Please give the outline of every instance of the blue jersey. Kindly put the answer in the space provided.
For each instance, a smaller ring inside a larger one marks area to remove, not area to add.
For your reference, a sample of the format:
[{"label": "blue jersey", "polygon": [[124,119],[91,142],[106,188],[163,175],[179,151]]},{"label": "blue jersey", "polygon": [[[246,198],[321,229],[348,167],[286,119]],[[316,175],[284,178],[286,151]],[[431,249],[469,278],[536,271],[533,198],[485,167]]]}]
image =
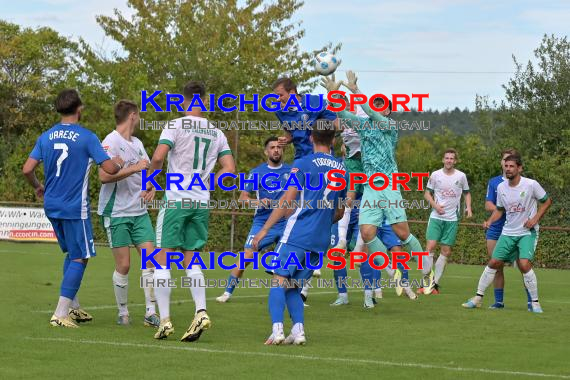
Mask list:
[{"label": "blue jersey", "polygon": [[[330,242],[330,233],[335,213],[340,197],[346,197],[346,189],[335,191],[326,188],[327,184],[326,177],[327,172],[334,169],[346,170],[342,162],[329,154],[319,153],[314,153],[295,161],[292,166],[291,174],[296,176],[304,189],[298,192],[297,200],[303,204],[307,203],[310,207],[300,207],[288,218],[281,242],[312,252],[323,252],[328,249]],[[321,190],[307,190],[306,174],[310,174],[310,188],[316,188],[322,183]],[[325,200],[333,202],[334,208],[325,207],[317,201]],[[321,174],[323,179],[319,179]]]},{"label": "blue jersey", "polygon": [[[250,171],[248,179],[252,179],[256,172],[258,176],[257,186],[258,190],[253,190],[254,184],[249,182],[245,184],[244,188],[246,192],[250,193],[255,192],[257,200],[267,198],[273,200],[279,200],[283,194],[283,189],[289,176],[291,168],[288,164],[282,164],[278,167],[274,168],[270,167],[267,163],[263,163]],[[272,210],[271,207],[256,209],[254,216],[254,223],[259,223],[263,224],[269,217]],[[269,174],[270,173],[274,173],[280,177],[271,176],[267,177],[265,181],[262,181],[264,175]],[[262,184],[264,182],[266,187],[277,187],[279,184],[278,188],[274,190],[266,190]]]},{"label": "blue jersey", "polygon": [[88,175],[93,161],[98,165],[109,158],[95,134],[77,124],[63,124],[59,123],[41,135],[29,157],[39,161],[43,161],[45,180],[44,208],[46,214],[49,218],[68,219],[88,219],[90,214]]},{"label": "blue jersey", "polygon": [[[500,183],[501,183],[506,179],[501,175],[494,177],[489,180],[488,185],[486,197],[486,201],[491,201],[495,206],[497,203],[497,189]],[[495,222],[491,224],[490,229],[502,230],[504,224],[506,219],[506,213],[503,213],[503,215],[500,219]]]},{"label": "blue jersey", "polygon": [[335,113],[326,109],[326,102],[316,95],[309,95],[309,103],[312,109],[317,109],[322,102],[322,109],[316,112],[307,110],[305,100],[305,96],[301,96],[300,104],[303,111],[301,112],[297,110],[286,111],[280,110],[275,113],[281,123],[299,123],[299,126],[291,125],[283,127],[292,135],[292,140],[295,150],[295,159],[301,158],[309,154],[313,153],[313,146],[310,139],[311,130],[305,127],[311,125],[316,119],[323,118],[321,119],[335,120],[337,117]]}]

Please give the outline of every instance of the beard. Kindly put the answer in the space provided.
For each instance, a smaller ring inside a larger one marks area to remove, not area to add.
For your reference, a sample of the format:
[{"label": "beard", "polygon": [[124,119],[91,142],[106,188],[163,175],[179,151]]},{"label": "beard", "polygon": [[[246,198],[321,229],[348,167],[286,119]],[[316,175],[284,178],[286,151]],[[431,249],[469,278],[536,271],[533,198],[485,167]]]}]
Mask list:
[{"label": "beard", "polygon": [[281,158],[283,157],[280,156],[276,158],[274,157],[269,157],[269,159],[272,163],[277,164],[279,164],[281,162]]}]

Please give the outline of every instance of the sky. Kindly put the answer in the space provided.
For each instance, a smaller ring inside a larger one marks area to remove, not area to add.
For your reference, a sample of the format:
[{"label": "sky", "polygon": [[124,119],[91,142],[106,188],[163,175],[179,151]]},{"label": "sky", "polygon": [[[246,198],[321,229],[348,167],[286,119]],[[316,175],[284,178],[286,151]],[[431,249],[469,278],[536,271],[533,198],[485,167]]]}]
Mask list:
[{"label": "sky", "polygon": [[[498,101],[504,99],[503,85],[513,76],[515,68],[512,56],[524,63],[533,58],[533,52],[539,45],[544,34],[570,35],[570,1],[560,0],[527,1],[504,0],[500,1],[422,0],[389,1],[381,0],[306,0],[305,5],[294,15],[294,21],[301,21],[306,34],[300,44],[301,48],[309,51],[318,49],[330,42],[343,44],[338,56],[343,61],[336,73],[337,79],[344,79],[346,70],[356,71],[360,88],[365,94],[429,93],[429,99],[424,100],[424,107],[433,109],[474,108],[476,94]],[[116,45],[105,35],[94,19],[96,15],[112,15],[115,8],[127,15],[131,14],[124,0],[79,1],[75,0],[32,0],[24,1],[0,0],[0,18],[27,27],[49,26],[64,35],[76,40],[80,37],[104,50],[117,49]],[[316,93],[324,91],[317,88]]]}]

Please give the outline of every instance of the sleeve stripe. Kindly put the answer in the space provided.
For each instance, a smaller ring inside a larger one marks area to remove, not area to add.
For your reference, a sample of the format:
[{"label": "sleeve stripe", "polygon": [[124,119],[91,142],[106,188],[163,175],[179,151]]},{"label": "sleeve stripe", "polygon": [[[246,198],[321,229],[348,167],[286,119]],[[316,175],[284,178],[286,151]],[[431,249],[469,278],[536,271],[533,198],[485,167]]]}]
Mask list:
[{"label": "sleeve stripe", "polygon": [[167,139],[160,139],[158,143],[160,144],[164,144],[169,146],[171,149],[174,148],[174,143],[171,141]]},{"label": "sleeve stripe", "polygon": [[218,158],[219,158],[226,155],[230,155],[232,154],[231,150],[225,150],[223,151],[218,154]]},{"label": "sleeve stripe", "polygon": [[549,197],[548,194],[544,194],[546,195],[542,198],[538,200],[540,201],[538,202],[542,203],[546,202],[546,199],[547,201]]},{"label": "sleeve stripe", "polygon": [[497,209],[503,211],[505,210],[505,208],[500,206],[497,206]]}]

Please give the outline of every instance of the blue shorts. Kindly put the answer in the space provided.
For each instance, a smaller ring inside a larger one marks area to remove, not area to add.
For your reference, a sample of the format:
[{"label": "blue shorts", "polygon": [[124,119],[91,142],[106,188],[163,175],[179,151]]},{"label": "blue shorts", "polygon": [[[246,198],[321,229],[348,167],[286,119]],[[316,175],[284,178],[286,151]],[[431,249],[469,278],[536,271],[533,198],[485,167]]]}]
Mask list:
[{"label": "blue shorts", "polygon": [[331,227],[331,234],[330,247],[333,247],[337,245],[339,240],[338,227],[338,223],[334,223]]},{"label": "blue shorts", "polygon": [[489,228],[486,232],[486,240],[495,240],[495,241],[499,240],[499,238],[502,232],[502,228]]},{"label": "blue shorts", "polygon": [[54,229],[58,242],[63,252],[68,254],[71,260],[80,259],[87,259],[96,255],[92,231],[92,227],[90,219],[65,219],[49,218],[50,221]]},{"label": "blue shorts", "polygon": [[[267,247],[272,245],[278,243],[282,236],[286,223],[284,222],[279,222],[270,228],[267,234],[260,242],[258,249],[262,250]],[[263,227],[265,221],[261,222],[254,222],[248,234],[246,242],[244,246],[245,249],[252,249],[252,241],[254,237]]]},{"label": "blue shorts", "polygon": [[[389,250],[396,246],[403,246],[401,241],[394,232],[390,225],[385,223],[381,226],[377,228],[377,236],[382,242],[386,247]],[[349,225],[349,229],[347,235],[347,240],[355,245],[359,234],[359,229],[358,223],[355,223],[355,226]]]},{"label": "blue shorts", "polygon": [[[307,252],[303,249],[286,243],[279,243],[275,251],[278,255],[277,261],[279,262],[279,267],[273,271],[273,273],[283,277],[299,280],[307,280],[311,278],[313,274],[313,269],[309,269],[305,264],[306,259],[308,255],[311,265],[313,266],[317,266],[321,260],[321,255],[316,252]],[[298,261],[302,268],[299,268],[295,262],[291,261],[287,268],[284,268],[292,252],[297,256]]]}]

